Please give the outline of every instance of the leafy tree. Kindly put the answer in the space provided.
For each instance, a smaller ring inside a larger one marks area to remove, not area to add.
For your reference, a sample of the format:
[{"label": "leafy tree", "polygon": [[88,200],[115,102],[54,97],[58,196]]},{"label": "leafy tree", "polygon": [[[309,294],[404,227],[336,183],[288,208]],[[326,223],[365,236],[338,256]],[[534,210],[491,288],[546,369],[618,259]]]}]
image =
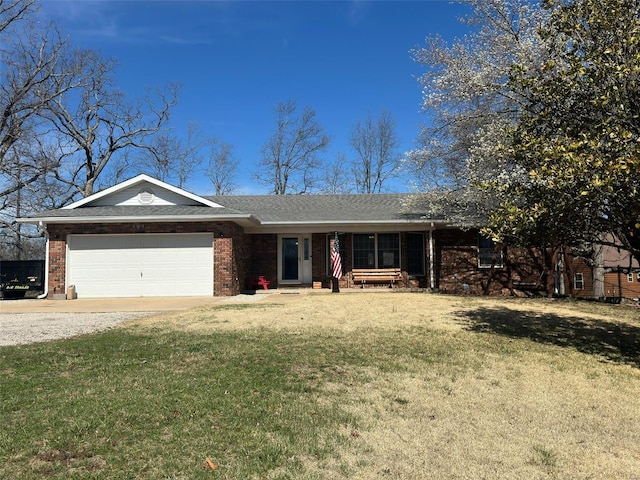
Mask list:
[{"label": "leafy tree", "polygon": [[318,171],[320,164],[318,154],[325,151],[331,139],[324,133],[324,129],[316,118],[316,112],[310,107],[305,107],[300,115],[296,115],[297,103],[291,100],[286,102],[280,102],[275,109],[276,117],[276,127],[275,131],[262,148],[262,160],[260,164],[260,170],[256,176],[258,181],[272,188],[273,194],[282,195],[290,193],[306,193],[316,186]]},{"label": "leafy tree", "polygon": [[350,144],[357,155],[357,159],[352,162],[352,170],[355,177],[356,190],[360,193],[379,193],[383,190],[385,182],[397,175],[400,165],[400,156],[398,152],[399,144],[394,119],[389,112],[383,111],[379,118],[373,119],[370,113],[362,123],[359,119],[352,129],[350,137]]},{"label": "leafy tree", "polygon": [[608,234],[613,234],[621,246],[640,258],[640,9],[636,0],[573,0],[564,2],[546,2],[552,16],[541,34],[550,46],[550,55],[540,71],[518,62],[513,68],[510,85],[526,102],[512,136],[504,145],[520,174],[517,179],[504,185],[492,182],[490,191],[501,199],[500,207],[492,214],[490,232],[498,238],[524,240],[545,238],[571,245],[599,242]]}]

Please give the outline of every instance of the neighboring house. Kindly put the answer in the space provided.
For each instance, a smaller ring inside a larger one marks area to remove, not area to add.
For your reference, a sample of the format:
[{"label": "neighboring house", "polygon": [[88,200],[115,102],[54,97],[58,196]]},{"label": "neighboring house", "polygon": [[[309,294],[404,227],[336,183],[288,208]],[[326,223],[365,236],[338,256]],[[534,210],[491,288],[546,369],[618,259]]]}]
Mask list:
[{"label": "neighboring house", "polygon": [[60,209],[44,212],[19,221],[41,225],[47,231],[46,296],[59,299],[73,285],[79,298],[106,297],[233,295],[256,286],[254,280],[262,276],[269,288],[330,286],[329,242],[338,233],[344,275],[340,287],[355,287],[353,269],[395,268],[401,272],[395,286],[409,288],[428,288],[450,293],[511,294],[518,290],[544,292],[548,281],[542,273],[544,260],[533,250],[501,250],[479,235],[477,230],[460,230],[443,218],[431,218],[407,207],[410,194],[222,196],[201,197],[143,174]]},{"label": "neighboring house", "polygon": [[607,298],[619,298],[636,299],[640,298],[640,266],[637,259],[633,258],[629,252],[612,246],[606,246],[603,248],[604,284],[604,293]]}]

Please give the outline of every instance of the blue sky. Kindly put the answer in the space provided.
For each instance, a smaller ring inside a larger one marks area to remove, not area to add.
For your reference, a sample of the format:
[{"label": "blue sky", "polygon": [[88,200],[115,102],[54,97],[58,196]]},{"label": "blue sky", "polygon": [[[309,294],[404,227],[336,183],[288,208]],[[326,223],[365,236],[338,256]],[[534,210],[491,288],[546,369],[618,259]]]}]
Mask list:
[{"label": "blue sky", "polygon": [[[58,22],[76,46],[99,50],[104,56],[118,59],[116,77],[120,88],[133,98],[143,95],[146,87],[177,81],[183,84],[179,104],[172,113],[171,125],[179,134],[184,133],[189,122],[197,122],[205,135],[216,137],[233,145],[235,155],[240,162],[239,193],[267,193],[266,189],[251,178],[261,158],[261,148],[275,129],[274,107],[281,101],[296,100],[299,110],[308,105],[316,110],[318,119],[332,138],[331,147],[323,156],[331,162],[340,151],[349,159],[354,157],[347,142],[353,125],[371,113],[375,118],[385,109],[395,118],[402,152],[413,148],[419,123],[429,120],[421,110],[421,88],[416,79],[422,68],[411,59],[410,50],[423,44],[427,36],[437,33],[447,40],[463,36],[468,28],[458,20],[466,11],[464,7],[444,1],[191,1],[43,0],[42,14]],[[186,187],[200,194],[210,193],[210,185],[196,177]],[[407,182],[399,181],[389,186],[394,191],[407,191]]]}]

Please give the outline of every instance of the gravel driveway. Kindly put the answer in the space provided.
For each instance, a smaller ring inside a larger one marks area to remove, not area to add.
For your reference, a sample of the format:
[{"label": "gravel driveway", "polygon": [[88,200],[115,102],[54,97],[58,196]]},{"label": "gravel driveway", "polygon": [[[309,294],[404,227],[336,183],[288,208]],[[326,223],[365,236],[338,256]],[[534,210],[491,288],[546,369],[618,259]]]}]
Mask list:
[{"label": "gravel driveway", "polygon": [[169,311],[181,311],[199,307],[208,306],[221,302],[244,302],[257,301],[267,296],[263,294],[239,295],[232,297],[162,297],[95,299],[76,299],[72,301],[42,300],[29,299],[23,300],[0,301],[0,346],[25,344],[65,338],[105,330],[125,321]]},{"label": "gravel driveway", "polygon": [[117,312],[115,313],[0,313],[0,346],[17,345],[72,337],[77,335],[105,330],[113,327],[119,323],[149,315],[151,312]]}]

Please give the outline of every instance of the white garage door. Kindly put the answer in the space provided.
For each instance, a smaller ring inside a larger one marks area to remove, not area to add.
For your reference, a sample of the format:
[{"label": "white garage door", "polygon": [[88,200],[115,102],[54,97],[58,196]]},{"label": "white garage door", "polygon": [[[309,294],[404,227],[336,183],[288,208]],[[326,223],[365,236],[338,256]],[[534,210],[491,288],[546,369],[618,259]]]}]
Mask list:
[{"label": "white garage door", "polygon": [[107,297],[196,296],[213,296],[213,234],[138,234],[136,235],[70,235],[68,241],[67,270],[67,285],[75,285],[78,298]]}]

